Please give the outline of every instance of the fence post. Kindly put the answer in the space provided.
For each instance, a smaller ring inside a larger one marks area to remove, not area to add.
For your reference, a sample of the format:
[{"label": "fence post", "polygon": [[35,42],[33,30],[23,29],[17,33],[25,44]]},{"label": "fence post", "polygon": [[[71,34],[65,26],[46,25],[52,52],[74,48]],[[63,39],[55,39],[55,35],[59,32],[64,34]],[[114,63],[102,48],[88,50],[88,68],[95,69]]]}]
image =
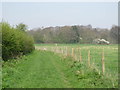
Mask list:
[{"label": "fence post", "polygon": [[102,56],[102,72],[103,76],[105,72],[105,68],[104,59],[104,49],[103,47]]},{"label": "fence post", "polygon": [[68,50],[66,46],[66,56],[68,56]]},{"label": "fence post", "polygon": [[59,53],[61,53],[61,46],[60,48],[59,51],[60,49]]},{"label": "fence post", "polygon": [[51,51],[53,52],[53,47],[51,47]]},{"label": "fence post", "polygon": [[90,67],[90,49],[88,52],[88,67]]},{"label": "fence post", "polygon": [[55,54],[56,50],[56,47],[52,48],[55,50],[53,50]]},{"label": "fence post", "polygon": [[81,50],[81,47],[80,50],[80,62],[82,62]]},{"label": "fence post", "polygon": [[75,53],[74,58],[76,62],[77,60],[77,55]]},{"label": "fence post", "polygon": [[74,48],[72,48],[72,57],[74,57]]},{"label": "fence post", "polygon": [[53,46],[53,52],[55,52],[55,48]]},{"label": "fence post", "polygon": [[51,48],[50,46],[50,50],[51,52]]},{"label": "fence post", "polygon": [[64,52],[62,47],[62,49],[62,55]]}]

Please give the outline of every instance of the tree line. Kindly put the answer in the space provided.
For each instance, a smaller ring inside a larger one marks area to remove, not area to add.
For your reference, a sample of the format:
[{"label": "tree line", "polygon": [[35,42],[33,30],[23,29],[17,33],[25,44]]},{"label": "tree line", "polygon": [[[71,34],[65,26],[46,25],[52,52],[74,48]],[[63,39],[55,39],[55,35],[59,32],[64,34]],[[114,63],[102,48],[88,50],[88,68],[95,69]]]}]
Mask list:
[{"label": "tree line", "polygon": [[61,26],[61,27],[59,26],[53,27],[39,28],[33,29],[27,32],[31,35],[32,35],[35,41],[35,43],[74,43],[89,44],[93,44],[95,39],[104,39],[108,41],[112,44],[117,44],[118,42],[118,35],[119,37],[118,33],[119,29],[118,31],[118,26],[114,25],[111,29],[106,29],[96,28],[92,28],[92,26],[90,25],[85,26],[81,25],[75,25],[71,26]]},{"label": "tree line", "polygon": [[34,49],[34,41],[32,37],[33,36],[31,36],[26,33],[26,29],[27,29],[26,25],[21,23],[21,24],[15,26],[17,27],[13,27],[9,25],[9,24],[5,22],[1,22],[0,25],[0,27],[2,27],[0,30],[2,33],[2,59],[5,60],[12,59],[20,56],[23,55],[27,54],[33,51]]}]

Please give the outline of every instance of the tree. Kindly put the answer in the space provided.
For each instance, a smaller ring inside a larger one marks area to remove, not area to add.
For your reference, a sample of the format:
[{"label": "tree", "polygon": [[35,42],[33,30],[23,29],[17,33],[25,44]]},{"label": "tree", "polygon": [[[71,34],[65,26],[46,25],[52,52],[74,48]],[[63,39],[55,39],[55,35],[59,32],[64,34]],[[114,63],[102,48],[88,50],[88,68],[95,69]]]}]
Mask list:
[{"label": "tree", "polygon": [[90,25],[85,26],[81,25],[76,25],[72,26],[65,26],[59,27],[61,26],[53,27],[49,27],[42,29],[34,29],[30,31],[27,32],[32,35],[34,38],[36,43],[75,43],[88,44],[92,44],[95,39],[104,39],[108,41],[112,44],[113,43],[117,43],[118,33],[118,27],[117,29],[118,25],[117,27],[113,27],[111,30],[107,29],[96,28],[92,28],[92,26]]},{"label": "tree", "polygon": [[78,43],[80,39],[79,37],[81,36],[79,35],[77,26],[72,26],[73,31],[77,34],[75,35],[76,37],[75,43]]},{"label": "tree", "polygon": [[118,35],[119,37],[118,32],[118,26],[113,26],[110,31],[110,35],[112,39],[113,44],[114,43],[118,43]]},{"label": "tree", "polygon": [[16,24],[16,29],[23,31],[27,31],[28,26],[22,23],[21,23],[17,25]]},{"label": "tree", "polygon": [[32,37],[26,33],[22,31],[10,26],[8,23],[4,22],[3,22],[1,23],[0,24],[1,28],[2,26],[2,30],[1,29],[0,32],[2,31],[2,58],[4,60],[6,60],[18,57],[22,55],[28,54],[29,53],[33,51],[34,49],[34,41]]}]

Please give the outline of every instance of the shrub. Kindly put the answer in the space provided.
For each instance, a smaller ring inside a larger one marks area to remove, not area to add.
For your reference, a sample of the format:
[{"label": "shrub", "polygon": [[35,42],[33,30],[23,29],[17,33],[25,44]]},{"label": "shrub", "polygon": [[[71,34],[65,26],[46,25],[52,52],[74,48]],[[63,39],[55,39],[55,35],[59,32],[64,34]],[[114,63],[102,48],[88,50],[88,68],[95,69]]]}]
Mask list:
[{"label": "shrub", "polygon": [[2,56],[3,60],[6,60],[18,57],[18,56],[32,52],[34,49],[34,42],[32,37],[30,36],[25,32],[15,28],[11,27],[8,23],[3,22],[1,23],[0,23],[2,27]]}]

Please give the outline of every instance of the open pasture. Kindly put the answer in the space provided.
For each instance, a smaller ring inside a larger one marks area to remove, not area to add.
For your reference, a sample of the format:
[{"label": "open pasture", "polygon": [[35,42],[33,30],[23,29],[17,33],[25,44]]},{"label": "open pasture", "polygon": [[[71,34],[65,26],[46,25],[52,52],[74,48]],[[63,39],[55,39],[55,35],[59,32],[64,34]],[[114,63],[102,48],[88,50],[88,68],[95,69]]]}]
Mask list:
[{"label": "open pasture", "polygon": [[[114,79],[118,79],[118,45],[94,45],[78,44],[37,44],[35,45],[36,49],[40,50],[44,50],[51,51],[57,53],[59,54],[57,55],[68,56],[69,56],[73,58],[74,60],[79,62],[82,63],[87,66],[94,67],[99,73],[103,73],[107,76],[111,76]],[[104,62],[103,61],[102,63],[102,59],[104,59]],[[104,63],[104,67],[103,64],[103,62]]]}]

